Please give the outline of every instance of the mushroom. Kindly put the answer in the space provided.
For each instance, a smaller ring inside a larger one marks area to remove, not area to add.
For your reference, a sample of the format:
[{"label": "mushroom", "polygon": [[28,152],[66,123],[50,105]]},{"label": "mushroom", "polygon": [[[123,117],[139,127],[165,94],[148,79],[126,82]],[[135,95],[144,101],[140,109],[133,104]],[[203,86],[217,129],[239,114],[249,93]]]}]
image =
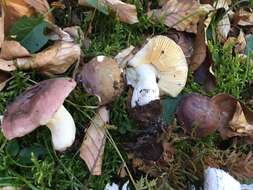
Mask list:
[{"label": "mushroom", "polygon": [[122,71],[117,63],[113,58],[102,56],[98,56],[94,58],[89,62],[90,63],[85,64],[79,75],[79,79],[82,83],[85,89],[88,93],[93,94],[97,96],[101,105],[103,105],[111,102],[117,97],[121,94],[124,88],[124,84],[122,75]]},{"label": "mushroom", "polygon": [[240,182],[238,181],[228,173],[221,169],[213,168],[209,167],[205,170],[204,175],[204,190],[252,190],[253,188],[253,184],[249,185],[245,184],[240,184]]},{"label": "mushroom", "polygon": [[19,137],[21,137],[31,132],[41,125],[46,125],[50,129],[52,136],[52,140],[54,149],[60,151],[64,151],[67,147],[71,146],[75,138],[75,134],[76,130],[74,120],[70,114],[63,105],[64,100],[75,87],[76,83],[73,79],[69,78],[56,78],[43,81],[34,86],[17,97],[15,101],[9,105],[8,105],[3,117],[2,128],[4,136],[9,140]]},{"label": "mushroom", "polygon": [[[130,74],[128,74],[128,68],[126,73],[127,75],[127,79],[131,84],[134,88],[133,97],[132,96],[131,106],[134,107],[137,105],[144,105],[152,101],[159,99],[159,95],[165,94],[170,96],[175,97],[179,94],[184,87],[186,82],[188,70],[188,66],[183,52],[181,48],[174,41],[169,38],[165,36],[158,35],[152,38],[147,42],[142,49],[135,54],[133,58],[129,60],[128,65],[130,68]],[[135,71],[135,77],[137,77],[137,82],[133,84],[133,71],[131,67],[133,67]]]},{"label": "mushroom", "polygon": [[177,106],[177,111],[176,115],[179,122],[186,133],[192,136],[199,138],[208,136],[210,134],[216,130],[221,125],[220,116],[220,111],[218,107],[215,103],[212,102],[210,98],[196,93],[192,93],[186,95],[182,98],[178,107]]}]

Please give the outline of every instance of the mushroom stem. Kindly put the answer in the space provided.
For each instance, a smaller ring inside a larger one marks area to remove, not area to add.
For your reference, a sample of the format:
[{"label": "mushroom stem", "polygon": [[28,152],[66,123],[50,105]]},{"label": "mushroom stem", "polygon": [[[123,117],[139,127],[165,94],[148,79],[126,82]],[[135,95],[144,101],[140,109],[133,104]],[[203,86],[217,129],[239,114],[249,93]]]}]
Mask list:
[{"label": "mushroom stem", "polygon": [[76,128],[75,125],[74,121],[71,115],[66,109],[63,105],[62,105],[54,115],[52,118],[46,125],[50,130],[52,135],[52,139],[53,145],[55,150],[61,151],[65,151],[64,150],[72,145],[75,139]]},{"label": "mushroom stem", "polygon": [[156,70],[153,66],[146,64],[142,64],[136,68],[136,71],[139,79],[134,89],[131,104],[131,106],[134,107],[137,105],[141,105],[140,106],[150,103],[151,101],[159,99],[159,88],[156,79]]}]

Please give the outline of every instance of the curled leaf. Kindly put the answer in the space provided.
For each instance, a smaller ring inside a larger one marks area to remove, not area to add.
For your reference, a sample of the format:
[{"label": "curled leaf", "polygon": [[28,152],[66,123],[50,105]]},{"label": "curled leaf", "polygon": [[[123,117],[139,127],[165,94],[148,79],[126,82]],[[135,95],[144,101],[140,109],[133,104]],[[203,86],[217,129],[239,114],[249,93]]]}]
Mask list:
[{"label": "curled leaf", "polygon": [[4,41],[2,44],[2,46],[0,56],[3,59],[9,60],[18,58],[22,57],[26,57],[31,55],[30,54],[19,42],[15,41],[11,40],[13,41]]},{"label": "curled leaf", "polygon": [[204,17],[201,17],[197,28],[197,32],[194,43],[193,53],[190,59],[190,68],[194,71],[203,63],[206,57],[207,49],[205,41],[205,30]]},{"label": "curled leaf", "polygon": [[161,9],[153,10],[149,13],[154,19],[164,19],[164,24],[179,31],[184,31],[193,33],[197,33],[197,24],[201,15],[204,15],[212,9],[213,8],[209,5],[200,5],[197,1],[191,0],[171,0],[166,2]]},{"label": "curled leaf", "polygon": [[60,42],[56,42],[55,44],[44,50],[36,54],[32,57],[24,58],[19,58],[16,60],[17,68],[25,70],[30,69],[34,69],[44,74],[49,75],[59,74],[63,73],[73,64],[80,58],[81,50],[79,45],[73,43],[61,41]]},{"label": "curled leaf", "polygon": [[80,156],[86,163],[92,175],[101,175],[102,166],[102,162],[105,144],[106,142],[106,137],[105,124],[109,122],[109,113],[106,109],[105,107],[101,107],[98,111],[98,112],[92,120],[90,125],[86,132],[84,139],[84,140],[80,149]]},{"label": "curled leaf", "polygon": [[234,98],[234,97],[227,94],[221,94],[217,95],[212,98],[212,102],[216,104],[221,112],[221,120],[222,124],[218,130],[220,133],[222,138],[225,139],[236,136],[242,136],[247,137],[246,139],[249,143],[253,143],[253,112],[252,112],[243,104]]}]

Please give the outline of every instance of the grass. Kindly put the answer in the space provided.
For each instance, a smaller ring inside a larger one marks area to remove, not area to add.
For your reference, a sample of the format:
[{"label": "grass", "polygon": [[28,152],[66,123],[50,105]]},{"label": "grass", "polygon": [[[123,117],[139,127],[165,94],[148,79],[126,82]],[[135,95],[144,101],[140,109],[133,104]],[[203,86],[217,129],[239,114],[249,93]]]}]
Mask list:
[{"label": "grass", "polygon": [[[78,134],[77,139],[73,147],[62,154],[55,152],[52,147],[50,134],[48,128],[42,127],[25,137],[10,141],[6,141],[4,137],[0,133],[0,187],[8,186],[27,187],[34,190],[47,190],[51,189],[72,190],[83,189],[102,190],[106,184],[115,178],[122,161],[114,146],[108,142],[106,146],[103,163],[103,173],[99,177],[91,176],[84,162],[80,159],[78,149],[80,146],[84,133],[85,128],[89,123],[90,119],[95,113],[97,106],[97,99],[93,96],[87,95],[79,85],[71,94],[65,103],[66,108],[72,113],[77,126]],[[207,164],[222,167],[226,169],[231,169],[232,174],[236,170],[231,166],[234,160],[238,161],[250,152],[252,146],[242,144],[235,142],[222,142],[220,138],[216,133],[200,140],[195,139],[183,138],[172,132],[167,138],[174,145],[175,153],[171,160],[163,168],[149,167],[148,174],[136,179],[136,185],[138,190],[145,189],[151,190],[156,189],[185,189],[189,181],[200,186],[202,179],[202,173],[204,168]],[[169,29],[160,23],[154,23],[145,16],[145,11],[139,2],[136,0],[131,2],[137,5],[140,23],[133,25],[127,25],[109,16],[105,16],[99,12],[95,12],[95,17],[92,19],[93,12],[81,13],[82,17],[81,23],[82,29],[86,32],[91,24],[93,32],[87,35],[91,40],[91,46],[87,49],[82,49],[87,60],[94,56],[104,54],[104,55],[113,56],[131,44],[137,46],[141,45],[147,36],[151,36],[157,34],[165,34]],[[209,45],[214,62],[214,71],[217,81],[217,86],[214,92],[208,94],[202,90],[201,86],[193,81],[193,76],[189,75],[186,87],[184,93],[197,92],[206,95],[213,95],[222,92],[226,92],[244,101],[242,93],[253,78],[253,73],[248,61],[232,53],[233,44],[225,49],[217,43],[210,42]],[[110,106],[111,112],[111,124],[116,126],[117,130],[110,131],[125,160],[130,163],[121,146],[121,141],[122,137],[134,134],[136,127],[133,122],[128,118],[127,105],[127,94],[119,98]],[[16,71],[12,73],[13,78],[6,89],[0,93],[0,116],[4,113],[7,104],[13,101],[15,97],[26,89],[44,78],[37,73],[31,72]],[[61,25],[68,25],[70,16],[66,14]],[[240,178],[247,181],[248,178]]]}]

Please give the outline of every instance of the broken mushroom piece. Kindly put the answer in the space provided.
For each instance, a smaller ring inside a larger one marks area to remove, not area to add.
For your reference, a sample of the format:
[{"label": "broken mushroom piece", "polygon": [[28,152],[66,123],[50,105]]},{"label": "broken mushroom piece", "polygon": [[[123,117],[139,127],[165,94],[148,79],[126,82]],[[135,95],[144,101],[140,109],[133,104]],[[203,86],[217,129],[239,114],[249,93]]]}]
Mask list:
[{"label": "broken mushroom piece", "polygon": [[88,93],[93,94],[97,96],[101,105],[103,105],[112,102],[117,97],[121,94],[124,88],[124,84],[122,75],[122,71],[117,63],[113,58],[102,56],[98,56],[94,58],[89,62],[90,63],[85,64],[79,75],[79,79],[82,83],[85,89]]},{"label": "broken mushroom piece", "polygon": [[[136,53],[132,59],[128,61],[128,66],[134,67],[137,77],[137,83],[133,84],[134,90],[131,104],[133,108],[137,105],[144,105],[154,100],[159,99],[159,95],[166,94],[175,97],[179,94],[184,87],[187,79],[188,67],[184,54],[181,48],[174,41],[167,37],[159,35],[152,38],[147,42],[141,50]],[[127,80],[130,81],[133,76],[133,71],[129,77],[127,70]]]},{"label": "broken mushroom piece", "polygon": [[56,78],[43,81],[26,91],[16,98],[16,100],[8,106],[3,118],[2,127],[3,133],[6,138],[10,140],[19,137],[21,137],[31,132],[41,125],[46,125],[50,130],[52,134],[52,138],[54,149],[60,151],[64,151],[67,147],[71,146],[75,138],[75,134],[76,130],[74,121],[72,117],[68,111],[64,108],[63,103],[65,99],[69,94],[75,87],[76,83],[73,79],[69,78]]}]

